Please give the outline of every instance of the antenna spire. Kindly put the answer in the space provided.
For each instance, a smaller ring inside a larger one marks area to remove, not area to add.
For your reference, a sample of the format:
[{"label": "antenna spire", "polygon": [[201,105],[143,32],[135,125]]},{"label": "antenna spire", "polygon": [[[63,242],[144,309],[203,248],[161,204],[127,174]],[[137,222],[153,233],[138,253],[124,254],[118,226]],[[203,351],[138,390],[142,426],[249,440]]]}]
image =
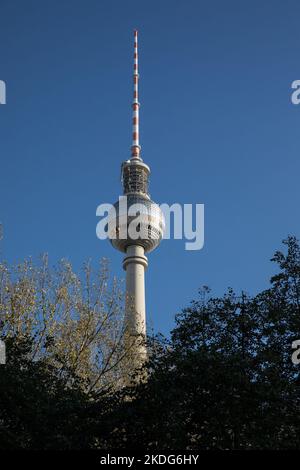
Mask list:
[{"label": "antenna spire", "polygon": [[141,159],[140,154],[141,148],[139,144],[139,110],[140,104],[138,100],[138,81],[139,77],[138,68],[138,31],[134,29],[134,59],[133,78],[134,90],[132,106],[133,112],[133,118],[132,125],[133,123],[132,134],[131,159]]}]

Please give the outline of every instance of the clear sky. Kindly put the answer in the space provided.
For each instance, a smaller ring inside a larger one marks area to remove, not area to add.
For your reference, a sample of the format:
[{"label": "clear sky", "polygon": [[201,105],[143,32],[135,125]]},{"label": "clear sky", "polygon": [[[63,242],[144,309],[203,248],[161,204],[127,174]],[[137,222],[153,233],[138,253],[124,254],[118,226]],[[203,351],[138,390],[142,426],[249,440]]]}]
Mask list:
[{"label": "clear sky", "polygon": [[110,258],[113,275],[124,276],[121,266],[122,254],[114,250],[107,241],[96,239],[96,207],[103,202],[115,202],[121,192],[119,177],[121,161],[130,156],[133,43],[133,28],[139,29],[141,125],[142,157],[151,167],[151,195],[156,202],[205,203],[205,245],[202,251],[185,251],[183,241],[164,241],[157,250],[149,255],[149,268],[146,274],[148,318],[156,331],[168,332],[174,323],[174,315],[195,298],[199,287],[207,283],[217,296],[231,286],[239,292],[242,288],[252,294],[266,287],[274,268],[268,260],[288,234],[300,235],[299,206],[299,184],[300,164],[299,151],[300,107],[291,104],[291,82],[300,78],[300,3],[296,1],[262,1],[138,0],[99,1],[93,0],[0,0],[0,79],[7,83],[7,104],[0,107],[0,152],[1,158],[0,219],[4,226],[3,255],[9,262],[17,262],[30,255],[37,258],[40,253],[47,252],[53,265],[63,256],[71,260],[77,271],[85,259],[92,258],[94,264],[103,256]]}]

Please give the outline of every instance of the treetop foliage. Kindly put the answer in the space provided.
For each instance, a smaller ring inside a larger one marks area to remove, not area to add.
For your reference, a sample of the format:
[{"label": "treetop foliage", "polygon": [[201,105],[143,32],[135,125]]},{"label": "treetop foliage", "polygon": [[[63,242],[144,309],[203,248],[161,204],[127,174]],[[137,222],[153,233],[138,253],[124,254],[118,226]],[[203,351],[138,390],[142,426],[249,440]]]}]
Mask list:
[{"label": "treetop foliage", "polygon": [[147,380],[128,387],[120,386],[120,376],[127,371],[121,367],[122,347],[122,295],[101,277],[95,282],[88,273],[84,283],[77,278],[69,266],[65,265],[53,277],[44,261],[38,268],[26,263],[14,276],[6,265],[1,266],[0,301],[2,336],[7,341],[8,363],[0,369],[0,447],[5,448],[81,448],[165,450],[244,449],[300,449],[300,366],[292,363],[292,342],[300,338],[300,248],[297,238],[290,236],[283,242],[283,250],[276,252],[272,259],[278,268],[277,274],[272,277],[269,288],[253,296],[228,290],[222,297],[213,297],[206,286],[200,290],[198,298],[176,316],[176,324],[168,340],[160,335],[149,342],[149,360],[146,366]]}]

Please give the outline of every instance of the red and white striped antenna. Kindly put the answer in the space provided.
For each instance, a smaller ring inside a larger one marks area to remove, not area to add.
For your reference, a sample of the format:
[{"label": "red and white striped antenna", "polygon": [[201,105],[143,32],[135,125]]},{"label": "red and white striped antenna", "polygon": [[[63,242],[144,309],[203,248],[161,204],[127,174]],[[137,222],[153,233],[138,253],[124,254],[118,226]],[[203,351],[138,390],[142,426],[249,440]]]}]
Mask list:
[{"label": "red and white striped antenna", "polygon": [[138,100],[138,81],[139,77],[138,68],[138,31],[134,29],[134,61],[133,78],[134,90],[132,107],[133,111],[133,121],[132,138],[131,155],[131,159],[141,159],[140,155],[141,149],[139,142],[139,110],[140,104]]}]

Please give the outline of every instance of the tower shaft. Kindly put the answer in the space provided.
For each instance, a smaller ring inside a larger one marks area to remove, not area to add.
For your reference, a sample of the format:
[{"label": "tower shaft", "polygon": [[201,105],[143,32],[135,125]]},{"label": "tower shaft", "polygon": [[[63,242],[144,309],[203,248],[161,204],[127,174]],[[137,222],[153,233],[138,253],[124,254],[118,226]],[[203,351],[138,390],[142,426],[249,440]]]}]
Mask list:
[{"label": "tower shaft", "polygon": [[126,343],[126,349],[131,357],[130,351],[132,350],[136,366],[140,366],[145,361],[147,354],[145,342],[146,334],[146,319],[145,296],[145,271],[148,265],[147,257],[144,254],[144,247],[137,245],[132,245],[127,248],[125,257],[123,261],[123,267],[126,271],[126,306],[125,311]]}]

